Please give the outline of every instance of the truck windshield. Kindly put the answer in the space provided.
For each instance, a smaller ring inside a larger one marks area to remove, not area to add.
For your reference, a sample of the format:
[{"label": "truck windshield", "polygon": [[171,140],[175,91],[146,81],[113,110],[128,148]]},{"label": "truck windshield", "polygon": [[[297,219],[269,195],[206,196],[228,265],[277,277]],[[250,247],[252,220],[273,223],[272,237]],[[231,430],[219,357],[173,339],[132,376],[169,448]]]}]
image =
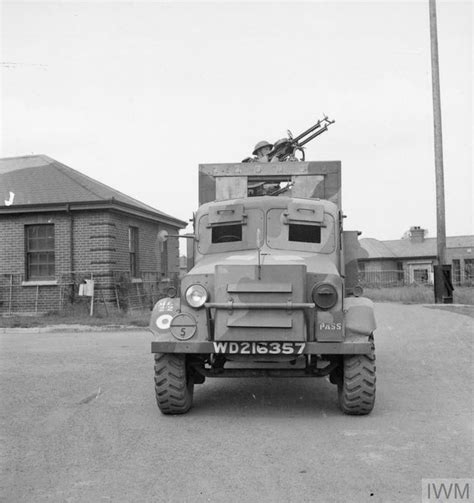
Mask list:
[{"label": "truck windshield", "polygon": [[[209,217],[209,212],[200,216],[198,222],[198,233],[199,237],[198,246],[199,253],[205,254],[212,253],[220,253],[228,251],[235,251],[256,249],[257,245],[256,243],[257,229],[264,230],[264,213],[261,209],[247,208],[242,222],[222,221],[214,222]],[[234,218],[236,217],[229,212],[229,217]]]},{"label": "truck windshield", "polygon": [[200,216],[198,222],[198,249],[200,254],[220,253],[231,251],[239,251],[256,249],[258,238],[257,234],[260,229],[261,238],[270,248],[284,250],[305,251],[319,253],[333,253],[336,248],[335,220],[333,214],[326,212],[320,216],[321,220],[317,222],[306,221],[300,222],[288,221],[287,208],[285,206],[278,208],[271,208],[267,211],[255,208],[246,208],[244,217],[242,222],[210,222],[209,214],[205,213]]},{"label": "truck windshield", "polygon": [[335,221],[334,216],[330,213],[325,211],[321,218],[322,222],[314,222],[308,221],[303,223],[288,221],[285,208],[274,208],[267,211],[266,239],[268,246],[273,249],[303,251],[319,253],[333,253],[336,248],[336,242]]},{"label": "truck windshield", "polygon": [[242,241],[242,224],[233,224],[229,225],[216,226],[212,228],[212,243],[222,243],[231,242]]},{"label": "truck windshield", "polygon": [[318,225],[309,225],[293,224],[289,224],[289,241],[301,242],[312,243],[321,243],[321,227]]}]

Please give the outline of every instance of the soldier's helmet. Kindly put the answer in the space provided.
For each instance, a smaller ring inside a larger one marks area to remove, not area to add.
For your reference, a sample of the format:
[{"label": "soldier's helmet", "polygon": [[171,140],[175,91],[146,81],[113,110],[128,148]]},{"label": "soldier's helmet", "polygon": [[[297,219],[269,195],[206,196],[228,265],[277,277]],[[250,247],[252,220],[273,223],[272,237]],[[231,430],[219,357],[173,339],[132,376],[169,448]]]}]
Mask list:
[{"label": "soldier's helmet", "polygon": [[275,150],[280,146],[284,144],[289,142],[289,139],[287,138],[281,138],[275,142],[274,147]]},{"label": "soldier's helmet", "polygon": [[253,152],[252,153],[253,155],[257,155],[258,151],[262,148],[265,147],[269,147],[270,149],[274,146],[272,144],[266,141],[261,141],[256,144]]}]

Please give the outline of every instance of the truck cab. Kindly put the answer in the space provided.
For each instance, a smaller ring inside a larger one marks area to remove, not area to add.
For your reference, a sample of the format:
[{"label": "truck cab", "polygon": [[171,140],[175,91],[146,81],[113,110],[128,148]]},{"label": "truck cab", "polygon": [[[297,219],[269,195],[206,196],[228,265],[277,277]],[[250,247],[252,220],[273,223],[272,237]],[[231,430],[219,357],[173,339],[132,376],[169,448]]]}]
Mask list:
[{"label": "truck cab", "polygon": [[338,388],[339,406],[347,414],[367,414],[372,410],[375,399],[375,359],[373,335],[375,324],[372,302],[361,296],[361,289],[357,283],[358,232],[342,230],[340,162],[281,162],[200,165],[199,207],[194,216],[194,233],[188,237],[189,272],[182,280],[179,295],[162,299],[154,306],[149,327],[153,335],[152,351],[155,355],[155,387],[157,404],[164,414],[186,413],[192,406],[194,385],[204,382],[207,377],[247,377],[251,376],[300,377],[328,377]]}]

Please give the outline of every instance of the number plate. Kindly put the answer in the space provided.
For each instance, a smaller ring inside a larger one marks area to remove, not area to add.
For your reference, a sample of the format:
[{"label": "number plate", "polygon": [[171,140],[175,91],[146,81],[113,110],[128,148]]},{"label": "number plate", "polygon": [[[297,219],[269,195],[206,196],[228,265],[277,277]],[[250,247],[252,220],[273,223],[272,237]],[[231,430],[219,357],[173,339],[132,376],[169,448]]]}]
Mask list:
[{"label": "number plate", "polygon": [[305,342],[231,342],[226,341],[222,342],[214,342],[214,349],[215,353],[251,355],[299,355],[303,354],[305,346]]}]

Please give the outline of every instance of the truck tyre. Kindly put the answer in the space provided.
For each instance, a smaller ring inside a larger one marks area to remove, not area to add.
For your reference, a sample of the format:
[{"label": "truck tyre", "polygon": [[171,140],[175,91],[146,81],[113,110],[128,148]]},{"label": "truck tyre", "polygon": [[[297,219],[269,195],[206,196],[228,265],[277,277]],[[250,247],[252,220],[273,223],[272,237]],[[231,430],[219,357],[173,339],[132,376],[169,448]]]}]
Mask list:
[{"label": "truck tyre", "polygon": [[376,382],[375,349],[373,335],[368,338],[371,343],[371,352],[367,354],[344,356],[343,363],[342,381],[338,386],[338,391],[339,405],[341,409],[345,414],[354,415],[364,415],[368,414],[372,411],[375,402]]},{"label": "truck tyre", "polygon": [[164,414],[184,414],[191,408],[193,399],[194,384],[194,380],[187,368],[185,355],[178,354],[156,353],[154,370],[155,390],[157,404],[160,410]]}]

